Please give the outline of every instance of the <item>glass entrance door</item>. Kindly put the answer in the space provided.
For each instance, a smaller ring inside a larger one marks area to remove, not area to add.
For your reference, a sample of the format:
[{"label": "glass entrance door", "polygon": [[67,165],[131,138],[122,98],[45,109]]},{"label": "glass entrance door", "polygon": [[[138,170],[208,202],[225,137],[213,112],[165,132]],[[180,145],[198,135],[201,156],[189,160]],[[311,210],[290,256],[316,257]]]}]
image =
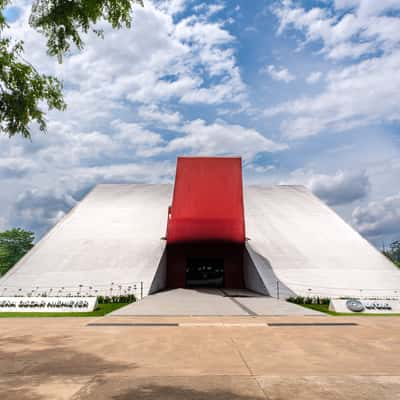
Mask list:
[{"label": "glass entrance door", "polygon": [[187,258],[186,275],[186,287],[224,287],[224,266],[223,259],[195,258]]}]

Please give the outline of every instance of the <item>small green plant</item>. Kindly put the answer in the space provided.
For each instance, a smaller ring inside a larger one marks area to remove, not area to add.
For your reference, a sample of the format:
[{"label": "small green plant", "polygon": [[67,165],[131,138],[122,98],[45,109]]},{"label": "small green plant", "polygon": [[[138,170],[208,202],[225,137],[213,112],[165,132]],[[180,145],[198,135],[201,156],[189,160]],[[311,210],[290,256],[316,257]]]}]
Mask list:
[{"label": "small green plant", "polygon": [[99,305],[100,304],[113,304],[117,303],[126,304],[131,303],[136,301],[136,298],[134,294],[127,294],[129,295],[113,296],[98,296],[97,300]]},{"label": "small green plant", "polygon": [[330,300],[331,299],[327,297],[311,296],[304,297],[302,296],[292,296],[287,299],[287,301],[293,303],[302,305],[305,304],[327,305],[329,305]]}]

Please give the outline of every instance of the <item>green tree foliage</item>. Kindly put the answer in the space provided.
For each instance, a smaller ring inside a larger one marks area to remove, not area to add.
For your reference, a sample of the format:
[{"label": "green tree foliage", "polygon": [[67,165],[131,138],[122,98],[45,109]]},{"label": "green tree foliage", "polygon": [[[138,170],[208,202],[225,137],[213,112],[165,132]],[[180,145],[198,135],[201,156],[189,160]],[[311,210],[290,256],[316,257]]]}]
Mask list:
[{"label": "green tree foliage", "polygon": [[46,131],[46,125],[44,112],[39,105],[40,101],[45,101],[49,109],[56,109],[61,110],[65,109],[65,105],[62,94],[62,85],[56,78],[49,76],[40,74],[29,64],[21,60],[21,55],[23,51],[23,45],[21,41],[11,47],[11,42],[9,38],[0,40],[0,130],[12,136],[18,133],[25,137],[30,138],[29,123],[36,120],[41,131]]},{"label": "green tree foliage", "polygon": [[38,0],[34,2],[30,19],[30,24],[36,29],[44,34],[48,39],[47,43],[49,54],[59,56],[67,52],[73,42],[79,50],[85,46],[80,33],[86,33],[91,30],[102,37],[103,31],[93,28],[94,24],[100,20],[108,21],[114,29],[131,26],[132,16],[131,14],[133,3],[139,3],[143,6],[142,1],[122,0],[55,0],[51,1],[47,0]]},{"label": "green tree foliage", "polygon": [[14,228],[0,233],[0,275],[4,274],[18,262],[33,246],[34,237],[34,233],[29,231],[24,230],[19,228]]},{"label": "green tree foliage", "polygon": [[[36,122],[42,132],[46,131],[45,111],[41,108],[45,103],[48,109],[64,110],[66,106],[62,93],[62,84],[57,78],[39,73],[33,66],[23,59],[23,42],[13,43],[12,39],[3,35],[7,25],[3,10],[10,4],[10,0],[0,0],[0,130],[10,137],[19,134],[27,138],[31,137],[30,122]],[[37,0],[33,2],[30,20],[30,25],[45,36],[47,40],[48,53],[53,56],[57,56],[60,63],[64,54],[68,52],[73,44],[80,50],[84,48],[84,41],[82,35],[92,31],[102,37],[104,33],[96,28],[96,23],[103,21],[109,22],[114,29],[131,26],[133,5],[138,4],[143,5],[142,0]]]},{"label": "green tree foliage", "polygon": [[394,263],[399,267],[400,267],[400,240],[398,240],[393,242],[392,242],[387,250],[383,250],[383,253]]}]

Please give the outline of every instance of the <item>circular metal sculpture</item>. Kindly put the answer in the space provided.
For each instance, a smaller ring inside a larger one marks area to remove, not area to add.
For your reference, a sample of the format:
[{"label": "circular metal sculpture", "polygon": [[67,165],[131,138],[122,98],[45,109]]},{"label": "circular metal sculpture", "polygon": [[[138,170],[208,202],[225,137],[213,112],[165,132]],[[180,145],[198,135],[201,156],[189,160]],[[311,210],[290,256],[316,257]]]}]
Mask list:
[{"label": "circular metal sculpture", "polygon": [[346,301],[346,305],[349,310],[355,312],[361,312],[364,310],[364,306],[361,301],[353,299],[351,299]]}]

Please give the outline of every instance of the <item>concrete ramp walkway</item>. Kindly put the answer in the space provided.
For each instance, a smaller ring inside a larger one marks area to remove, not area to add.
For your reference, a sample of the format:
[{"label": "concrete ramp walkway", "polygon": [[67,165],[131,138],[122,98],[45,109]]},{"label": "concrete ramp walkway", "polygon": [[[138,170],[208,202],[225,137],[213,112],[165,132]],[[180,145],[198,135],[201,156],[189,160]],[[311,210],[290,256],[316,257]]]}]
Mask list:
[{"label": "concrete ramp walkway", "polygon": [[157,293],[146,297],[141,301],[126,306],[108,315],[111,316],[255,316],[259,315],[264,316],[287,315],[325,315],[318,312],[278,299],[261,295],[247,290],[191,289],[175,289]]}]

